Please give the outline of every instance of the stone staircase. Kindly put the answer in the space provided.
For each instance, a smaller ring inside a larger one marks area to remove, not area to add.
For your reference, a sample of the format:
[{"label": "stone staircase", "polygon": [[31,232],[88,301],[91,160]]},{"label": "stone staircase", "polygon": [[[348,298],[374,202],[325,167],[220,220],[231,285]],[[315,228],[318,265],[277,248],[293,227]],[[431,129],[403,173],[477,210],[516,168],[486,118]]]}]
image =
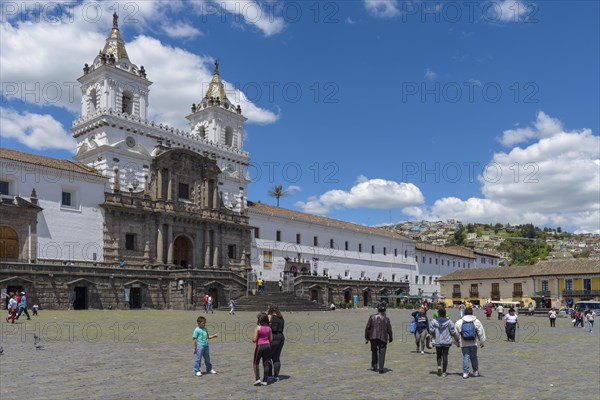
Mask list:
[{"label": "stone staircase", "polygon": [[[262,311],[266,312],[268,304],[277,304],[281,312],[298,311],[324,311],[329,310],[327,306],[302,298],[296,296],[292,293],[281,293],[277,291],[269,292],[267,288],[267,292],[254,295],[244,296],[240,298],[236,299],[236,311],[252,311],[257,312]],[[226,307],[219,307],[224,310],[229,309]]]}]

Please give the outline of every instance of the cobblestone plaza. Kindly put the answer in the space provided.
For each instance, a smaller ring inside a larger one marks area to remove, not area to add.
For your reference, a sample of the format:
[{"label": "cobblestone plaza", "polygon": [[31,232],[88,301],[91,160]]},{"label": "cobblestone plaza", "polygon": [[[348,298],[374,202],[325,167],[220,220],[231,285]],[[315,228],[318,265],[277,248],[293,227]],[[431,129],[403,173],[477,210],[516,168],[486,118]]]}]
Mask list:
[{"label": "cobblestone plaza", "polygon": [[[252,357],[254,346],[251,339],[257,313],[239,312],[232,316],[221,310],[207,316],[209,333],[219,333],[219,337],[210,341],[211,362],[219,374],[194,377],[191,334],[199,311],[42,311],[30,321],[21,319],[14,325],[1,321],[1,342],[4,351],[0,358],[0,399],[122,399],[126,398],[301,399],[326,398],[355,399],[387,398],[404,399],[443,399],[467,396],[471,399],[598,399],[600,395],[600,336],[597,329],[590,335],[587,328],[573,328],[568,318],[557,319],[557,328],[550,328],[547,318],[520,316],[521,327],[515,343],[507,342],[498,320],[486,321],[480,310],[475,312],[486,327],[488,341],[479,354],[481,377],[462,380],[462,357],[459,348],[450,349],[448,377],[437,377],[434,350],[427,350],[425,355],[417,353],[412,335],[408,331],[411,316],[407,310],[387,310],[394,329],[394,342],[388,346],[385,375],[370,371],[370,347],[364,342],[364,327],[371,309],[286,313],[286,340],[282,355],[281,381],[262,387],[253,387]],[[34,335],[40,337],[41,350],[34,346]],[[450,310],[454,321],[459,310]]]}]

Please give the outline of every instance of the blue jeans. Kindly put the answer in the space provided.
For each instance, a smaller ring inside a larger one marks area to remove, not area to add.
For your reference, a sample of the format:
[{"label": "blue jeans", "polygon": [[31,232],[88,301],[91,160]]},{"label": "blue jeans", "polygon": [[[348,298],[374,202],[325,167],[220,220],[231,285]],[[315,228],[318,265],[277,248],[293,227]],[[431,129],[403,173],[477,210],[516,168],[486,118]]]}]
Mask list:
[{"label": "blue jeans", "polygon": [[474,372],[478,370],[478,367],[477,346],[468,346],[461,348],[463,356],[463,372],[469,372],[469,363],[471,363]]},{"label": "blue jeans", "polygon": [[209,372],[212,370],[212,365],[210,359],[209,346],[197,345],[196,356],[194,366],[194,371],[197,372],[201,371],[201,358],[204,358],[205,363],[206,367],[206,371]]},{"label": "blue jeans", "polygon": [[593,328],[594,321],[592,320],[588,320],[589,328],[589,332],[592,332]]}]

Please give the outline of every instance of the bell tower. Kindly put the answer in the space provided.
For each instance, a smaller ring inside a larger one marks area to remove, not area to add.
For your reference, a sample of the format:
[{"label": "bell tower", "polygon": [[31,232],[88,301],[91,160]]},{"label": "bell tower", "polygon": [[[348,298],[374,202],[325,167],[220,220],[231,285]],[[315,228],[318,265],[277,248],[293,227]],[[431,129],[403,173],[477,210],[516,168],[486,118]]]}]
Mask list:
[{"label": "bell tower", "polygon": [[192,114],[186,117],[190,122],[190,126],[193,135],[206,140],[214,144],[237,150],[243,150],[243,135],[244,123],[246,119],[242,114],[241,107],[233,105],[227,97],[219,73],[219,63],[215,60],[213,76],[206,93],[204,97],[198,105],[192,105]]},{"label": "bell tower", "polygon": [[81,90],[81,116],[73,122],[72,133],[77,142],[77,153],[74,157],[77,161],[87,164],[110,178],[110,188],[121,187],[124,191],[143,189],[151,159],[151,152],[155,145],[156,140],[147,136],[149,122],[147,118],[149,87],[152,83],[147,79],[144,67],[133,64],[130,60],[119,29],[118,15],[114,12],[112,28],[103,48],[94,59],[92,65],[84,64],[83,75],[78,80]]},{"label": "bell tower", "polygon": [[91,66],[86,63],[83,70],[85,74],[77,80],[81,83],[82,97],[82,105],[81,116],[85,119],[89,118],[103,110],[112,110],[116,112],[138,117],[145,120],[147,116],[149,85],[153,84],[146,77],[144,66],[138,67],[130,61],[122,38],[119,30],[117,13],[113,17],[113,26],[110,34],[107,39],[104,47],[95,58]]}]

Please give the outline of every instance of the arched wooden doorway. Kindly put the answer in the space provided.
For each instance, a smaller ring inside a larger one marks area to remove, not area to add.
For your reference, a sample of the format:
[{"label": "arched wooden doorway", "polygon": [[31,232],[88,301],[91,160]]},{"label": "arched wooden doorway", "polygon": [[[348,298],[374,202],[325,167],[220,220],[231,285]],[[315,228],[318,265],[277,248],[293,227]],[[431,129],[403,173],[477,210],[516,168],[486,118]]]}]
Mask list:
[{"label": "arched wooden doorway", "polygon": [[174,250],[173,263],[178,266],[186,268],[193,263],[192,256],[192,245],[190,241],[187,237],[183,236],[179,236],[175,239],[174,246]]},{"label": "arched wooden doorway", "polygon": [[14,260],[18,259],[18,236],[15,230],[10,227],[6,226],[0,226],[0,260]]},{"label": "arched wooden doorway", "polygon": [[344,302],[346,303],[350,303],[352,299],[352,294],[351,290],[348,290],[344,291]]},{"label": "arched wooden doorway", "polygon": [[214,287],[208,289],[208,295],[212,297],[213,303],[213,310],[218,308],[219,306],[219,293],[218,288]]},{"label": "arched wooden doorway", "polygon": [[319,289],[316,288],[312,288],[310,292],[310,300],[312,301],[319,302]]},{"label": "arched wooden doorway", "polygon": [[368,307],[371,302],[371,294],[370,290],[367,290],[363,291],[363,305],[364,307]]}]

